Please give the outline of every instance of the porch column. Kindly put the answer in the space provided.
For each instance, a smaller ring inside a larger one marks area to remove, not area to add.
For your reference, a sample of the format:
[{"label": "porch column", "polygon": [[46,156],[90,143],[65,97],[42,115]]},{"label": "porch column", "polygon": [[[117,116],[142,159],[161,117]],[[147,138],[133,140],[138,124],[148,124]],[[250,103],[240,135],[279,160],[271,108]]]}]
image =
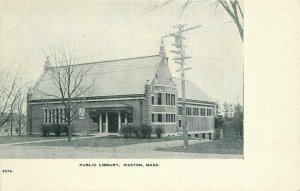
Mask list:
[{"label": "porch column", "polygon": [[99,131],[101,134],[102,130],[102,114],[100,112],[99,117]]},{"label": "porch column", "polygon": [[49,123],[50,115],[50,109],[48,108],[46,109],[47,115],[47,123]]},{"label": "porch column", "polygon": [[44,114],[44,118],[43,122],[46,123],[46,119],[47,113],[46,115],[47,110],[45,109],[43,109]]},{"label": "porch column", "polygon": [[120,132],[121,128],[121,114],[122,113],[118,112],[118,129]]},{"label": "porch column", "polygon": [[125,125],[127,128],[128,124],[127,117],[127,112],[125,115]]},{"label": "porch column", "polygon": [[105,118],[106,116],[105,120],[106,118],[105,125],[105,132],[108,133],[108,113],[105,113]]}]

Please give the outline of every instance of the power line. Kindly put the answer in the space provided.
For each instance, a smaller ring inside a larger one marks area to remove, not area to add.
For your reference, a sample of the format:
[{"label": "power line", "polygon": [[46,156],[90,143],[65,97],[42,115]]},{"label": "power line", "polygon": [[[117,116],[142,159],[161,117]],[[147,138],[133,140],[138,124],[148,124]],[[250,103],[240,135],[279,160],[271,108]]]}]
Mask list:
[{"label": "power line", "polygon": [[[154,42],[151,38],[151,40],[147,40],[142,43],[141,43],[134,45],[118,49],[116,49],[111,51],[101,52],[101,54],[98,54],[94,56],[91,56],[95,58],[96,56],[101,56],[110,54],[123,51],[126,50],[128,50],[140,47],[141,46],[151,44],[156,43],[158,42]],[[93,59],[95,60],[97,59]]]}]

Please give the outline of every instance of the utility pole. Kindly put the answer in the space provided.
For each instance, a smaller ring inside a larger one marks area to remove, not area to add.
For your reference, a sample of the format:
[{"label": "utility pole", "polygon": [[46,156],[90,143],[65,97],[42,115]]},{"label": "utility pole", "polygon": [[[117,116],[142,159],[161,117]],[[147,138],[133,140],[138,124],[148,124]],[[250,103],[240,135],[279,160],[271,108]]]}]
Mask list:
[{"label": "utility pole", "polygon": [[162,37],[163,38],[167,37],[172,36],[175,38],[175,44],[172,44],[175,46],[176,50],[171,51],[171,52],[176,54],[176,57],[172,60],[175,60],[175,63],[179,64],[181,69],[176,71],[181,73],[181,78],[182,98],[182,122],[183,132],[184,148],[186,151],[188,144],[188,132],[186,116],[186,102],[185,83],[185,70],[188,70],[192,68],[186,68],[185,65],[185,59],[187,59],[191,58],[190,56],[186,56],[185,53],[184,49],[183,40],[185,39],[182,35],[183,33],[200,27],[200,26],[201,25],[188,28],[185,28],[186,25],[177,25],[173,28],[177,28],[177,32],[173,33],[170,34]]}]

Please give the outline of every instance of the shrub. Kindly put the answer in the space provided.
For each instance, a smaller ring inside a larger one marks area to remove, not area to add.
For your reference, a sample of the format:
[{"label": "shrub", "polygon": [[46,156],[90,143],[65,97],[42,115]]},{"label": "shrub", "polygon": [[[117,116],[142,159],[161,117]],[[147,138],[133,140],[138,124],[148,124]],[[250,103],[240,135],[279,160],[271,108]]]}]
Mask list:
[{"label": "shrub", "polygon": [[130,137],[131,137],[134,131],[134,126],[130,125],[122,127],[121,131],[125,138]]},{"label": "shrub", "polygon": [[51,125],[49,124],[42,124],[42,136],[45,136],[43,137],[48,136],[49,136],[51,131]]},{"label": "shrub", "polygon": [[53,124],[52,126],[52,130],[55,134],[56,136],[60,136],[60,128],[59,124]]},{"label": "shrub", "polygon": [[67,124],[60,124],[61,130],[63,130],[64,131],[67,136],[68,134],[68,129]]},{"label": "shrub", "polygon": [[48,136],[51,134],[49,133],[53,133],[57,136],[61,136],[59,135],[63,132],[65,132],[67,136],[68,135],[68,131],[67,124],[42,124],[42,135],[44,136]]},{"label": "shrub", "polygon": [[152,131],[152,127],[148,125],[143,125],[141,129],[142,137],[145,138],[151,138]]},{"label": "shrub", "polygon": [[135,135],[137,138],[141,137],[142,132],[141,134],[141,128],[140,128],[136,126],[133,128],[133,131]]},{"label": "shrub", "polygon": [[157,138],[159,138],[160,140],[162,133],[164,133],[164,130],[160,127],[159,127],[155,129],[155,134],[156,132]]}]

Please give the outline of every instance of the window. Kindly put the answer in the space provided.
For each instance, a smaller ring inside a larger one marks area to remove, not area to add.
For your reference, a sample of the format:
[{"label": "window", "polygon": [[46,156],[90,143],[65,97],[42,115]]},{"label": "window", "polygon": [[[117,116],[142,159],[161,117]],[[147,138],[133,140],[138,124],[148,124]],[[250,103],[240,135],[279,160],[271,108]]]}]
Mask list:
[{"label": "window", "polygon": [[186,107],[186,115],[191,115],[192,111],[191,113],[191,107]]},{"label": "window", "polygon": [[205,116],[205,108],[200,108],[200,112],[201,116]]},{"label": "window", "polygon": [[166,96],[166,105],[169,105],[170,99],[169,95],[171,95],[167,93],[165,94]]},{"label": "window", "polygon": [[63,123],[63,109],[60,109],[60,122]]},{"label": "window", "polygon": [[171,97],[171,105],[175,105],[175,94],[172,94]]},{"label": "window", "polygon": [[155,114],[152,114],[152,122],[155,122]]},{"label": "window", "polygon": [[64,122],[68,121],[67,120],[67,114],[66,109],[62,109],[65,111],[63,112],[64,118]]},{"label": "window", "polygon": [[85,117],[85,108],[79,108],[79,119],[84,119]]},{"label": "window", "polygon": [[175,103],[175,94],[166,93],[166,105],[173,105],[174,107]]},{"label": "window", "polygon": [[213,114],[212,109],[207,109],[207,116],[212,116]]},{"label": "window", "polygon": [[183,111],[182,113],[182,106],[178,106],[178,115],[182,115]]},{"label": "window", "polygon": [[158,114],[157,117],[158,115],[158,122],[162,122],[162,114]]},{"label": "window", "polygon": [[182,126],[181,121],[180,119],[179,121],[179,127],[181,127]]},{"label": "window", "polygon": [[59,109],[56,109],[56,123],[59,123]]},{"label": "window", "polygon": [[196,109],[198,108],[193,108],[193,115],[196,116],[197,114],[196,113]]},{"label": "window", "polygon": [[55,123],[55,118],[56,120],[55,115],[55,109],[51,109],[52,111],[52,123]]},{"label": "window", "polygon": [[166,122],[175,122],[175,114],[166,114]]},{"label": "window", "polygon": [[151,96],[152,100],[152,105],[154,105],[154,96]]},{"label": "window", "polygon": [[51,119],[52,117],[52,111],[53,110],[49,109],[49,123],[53,122],[52,121]]},{"label": "window", "polygon": [[162,105],[162,93],[158,93],[157,96],[157,103],[158,105]]}]

